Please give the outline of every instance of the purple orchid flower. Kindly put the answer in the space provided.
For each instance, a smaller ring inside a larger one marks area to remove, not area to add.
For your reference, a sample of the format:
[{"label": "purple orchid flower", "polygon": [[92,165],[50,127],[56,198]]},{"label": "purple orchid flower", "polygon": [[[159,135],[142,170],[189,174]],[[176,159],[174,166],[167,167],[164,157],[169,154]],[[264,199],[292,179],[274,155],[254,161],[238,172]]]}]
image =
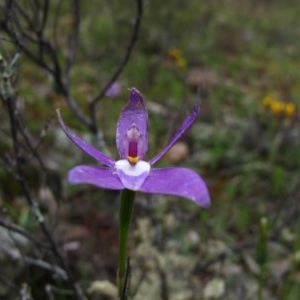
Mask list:
[{"label": "purple orchid flower", "polygon": [[206,185],[201,177],[195,172],[186,168],[152,168],[152,165],[158,161],[175,143],[192,124],[195,120],[200,110],[198,106],[195,106],[193,111],[186,119],[166,147],[155,156],[147,162],[143,160],[148,149],[148,114],[144,104],[143,97],[137,89],[133,88],[130,91],[129,99],[120,116],[117,124],[116,143],[120,158],[117,162],[91,146],[69,131],[65,125],[58,110],[58,120],[63,130],[70,140],[74,143],[81,149],[101,163],[106,167],[82,165],[77,166],[70,170],[68,174],[68,180],[70,184],[91,184],[98,187],[107,189],[120,190],[126,189],[151,193],[174,195],[184,197],[203,207],[208,207],[210,204],[210,198]]}]

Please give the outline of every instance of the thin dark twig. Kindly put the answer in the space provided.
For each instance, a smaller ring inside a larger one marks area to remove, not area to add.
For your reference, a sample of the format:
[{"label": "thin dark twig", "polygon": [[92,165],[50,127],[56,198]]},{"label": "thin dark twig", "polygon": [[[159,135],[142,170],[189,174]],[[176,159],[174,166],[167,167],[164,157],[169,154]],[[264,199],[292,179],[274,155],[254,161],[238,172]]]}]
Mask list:
[{"label": "thin dark twig", "polygon": [[40,26],[38,30],[40,31],[38,32],[44,32],[48,17],[49,5],[49,0],[44,0],[44,4],[42,10],[42,17]]},{"label": "thin dark twig", "polygon": [[72,31],[70,39],[70,44],[68,49],[68,53],[66,56],[66,60],[65,75],[66,81],[68,84],[69,80],[70,72],[74,61],[78,46],[79,34],[80,14],[80,5],[79,0],[72,0],[73,21]]},{"label": "thin dark twig", "polygon": [[[15,7],[15,1],[10,0],[6,6],[6,17],[5,21],[1,23],[3,29],[13,40],[17,47],[23,51],[34,63],[48,72],[52,77],[55,83],[56,92],[64,96],[66,103],[77,119],[81,121],[84,125],[88,127],[91,132],[95,132],[97,131],[95,123],[84,114],[72,97],[69,88],[69,84],[64,76],[61,65],[58,58],[58,53],[56,49],[49,41],[44,39],[43,32],[39,32],[37,28],[33,28],[34,37],[24,30]],[[25,39],[32,44],[38,47],[37,53],[36,53],[20,39]],[[15,29],[21,34],[20,38],[16,34]],[[76,38],[74,38],[73,46],[76,42]],[[79,22],[79,12],[78,14],[78,18],[76,22]],[[49,59],[44,59],[46,54]],[[75,56],[76,50],[72,50]],[[79,0],[72,0],[77,2]]]},{"label": "thin dark twig", "polygon": [[15,109],[11,101],[8,101],[8,107],[10,118],[10,124],[12,136],[14,150],[16,162],[16,170],[19,176],[19,182],[23,191],[23,193],[37,220],[42,231],[51,245],[51,249],[54,254],[59,260],[64,269],[65,269],[68,276],[68,279],[73,288],[76,298],[80,300],[85,298],[82,292],[75,281],[67,263],[66,262],[64,257],[60,251],[58,246],[45,222],[44,218],[39,211],[37,205],[34,201],[32,197],[28,186],[23,176],[23,172],[21,166],[22,164],[20,160],[18,144],[17,133],[16,126],[15,128],[14,113]]},{"label": "thin dark twig", "polygon": [[[85,297],[81,289],[73,277],[73,275],[64,257],[51,233],[45,221],[45,220],[32,196],[29,188],[23,174],[22,163],[22,159],[20,155],[17,120],[16,119],[17,113],[17,109],[15,105],[15,93],[11,94],[5,93],[5,100],[8,112],[9,120],[15,163],[15,171],[17,175],[16,178],[20,185],[24,196],[27,202],[35,216],[38,223],[43,233],[47,239],[50,245],[50,248],[59,261],[61,265],[66,272],[68,279],[70,285],[72,286],[76,299],[80,300],[85,299]],[[3,64],[1,68],[5,68],[5,64]]]},{"label": "thin dark twig", "polygon": [[12,160],[9,156],[10,155],[4,154],[6,155],[0,156],[0,164],[4,167],[6,171],[10,174],[16,179],[17,179],[17,177],[15,173],[14,166],[14,164]]},{"label": "thin dark twig", "polygon": [[39,259],[32,258],[27,256],[24,256],[24,260],[26,264],[31,265],[33,265],[46,270],[49,271],[50,271],[58,276],[62,279],[64,280],[68,280],[68,276],[64,270],[58,266],[53,264],[51,264],[43,260]]},{"label": "thin dark twig", "polygon": [[54,14],[53,12],[52,29],[52,39],[55,50],[59,48],[58,38],[59,34],[59,25],[58,27],[59,21],[59,17],[61,12],[60,12],[63,5],[63,3],[62,1],[58,1],[57,4],[53,10]]},{"label": "thin dark twig", "polygon": [[133,26],[132,34],[128,45],[124,56],[120,64],[117,68],[113,74],[110,79],[104,87],[102,91],[95,96],[93,98],[90,102],[90,113],[92,120],[93,123],[95,123],[96,117],[96,111],[95,107],[99,100],[103,98],[106,92],[111,85],[113,83],[114,83],[121,74],[128,62],[132,53],[132,51],[137,40],[143,13],[143,0],[136,0],[137,9],[136,11],[136,15]]},{"label": "thin dark twig", "polygon": [[0,273],[0,281],[1,281],[8,286],[13,289],[19,290],[18,289],[18,287],[11,282],[9,281]]},{"label": "thin dark twig", "polygon": [[47,171],[47,169],[40,155],[37,150],[38,150],[38,146],[40,145],[40,142],[36,144],[38,145],[32,145],[27,129],[24,125],[23,123],[20,115],[18,115],[18,128],[25,141],[28,148],[33,157],[37,160],[40,166],[42,171],[46,173]]},{"label": "thin dark twig", "polygon": [[[4,60],[4,58],[1,58],[2,62],[1,61],[2,77],[2,81],[4,81],[3,85],[2,94],[6,92],[6,96],[9,96],[9,94],[13,94],[14,90],[13,92],[11,81],[10,83],[10,78],[13,74],[14,69],[12,69],[18,62],[20,58],[19,52],[18,54],[17,52],[12,61],[9,65],[9,67],[7,64]],[[38,148],[34,146],[33,146],[26,128],[23,123],[22,119],[18,111],[19,110],[15,110],[15,119],[17,122],[17,126],[25,141],[28,148],[29,148],[30,152],[37,160],[42,170],[46,173],[46,168],[43,161],[40,156],[36,149]],[[5,94],[4,97],[5,99]]]},{"label": "thin dark twig", "polygon": [[[41,171],[43,171],[42,176],[42,181],[45,182],[47,175],[48,170],[38,151],[38,148],[41,142],[41,138],[36,145],[33,145],[31,141],[29,133],[26,126],[24,124],[21,116],[17,110],[16,109],[15,117],[18,129],[25,141],[26,145],[28,148],[32,158],[33,156],[37,161],[39,165]],[[30,156],[26,157],[29,161],[30,157]]]},{"label": "thin dark twig", "polygon": [[[15,9],[18,13],[23,19],[23,20],[27,22],[28,28],[32,28],[31,29],[35,28],[35,24],[37,24],[33,22],[35,21],[32,21],[27,13],[22,8],[17,2],[13,1],[13,4],[12,9],[15,8]],[[22,23],[21,20],[20,23]],[[25,27],[26,29],[26,26]]]},{"label": "thin dark twig", "polygon": [[127,258],[126,267],[126,271],[125,275],[123,288],[122,293],[120,300],[126,300],[127,298],[127,294],[129,282],[131,271],[130,261],[130,257]]},{"label": "thin dark twig", "polygon": [[40,0],[27,0],[28,7],[26,7],[26,10],[32,11],[31,12],[33,15],[33,20],[35,24],[39,23],[39,18],[40,4]]},{"label": "thin dark twig", "polygon": [[0,226],[1,226],[9,230],[20,234],[25,237],[32,242],[38,246],[47,249],[51,248],[50,247],[49,245],[42,242],[38,240],[25,230],[22,228],[18,226],[11,223],[7,222],[3,220],[0,220]]},{"label": "thin dark twig", "polygon": [[[16,29],[23,35],[25,35],[24,30],[23,30],[13,5],[15,2],[11,0],[7,6],[6,11],[6,20],[0,24],[4,32],[6,32],[12,39],[17,48],[22,50],[34,63],[42,68],[47,71],[50,75],[54,76],[54,71],[42,60],[28,47],[21,41],[17,34],[15,30]],[[26,37],[29,38],[28,34],[26,32]]]}]

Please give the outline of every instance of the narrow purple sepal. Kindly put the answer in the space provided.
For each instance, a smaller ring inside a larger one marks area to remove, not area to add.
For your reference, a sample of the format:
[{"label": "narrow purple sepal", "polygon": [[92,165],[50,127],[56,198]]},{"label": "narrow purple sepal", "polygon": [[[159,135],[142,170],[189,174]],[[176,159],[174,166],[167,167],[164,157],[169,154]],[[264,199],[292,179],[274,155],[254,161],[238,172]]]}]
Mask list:
[{"label": "narrow purple sepal", "polygon": [[162,150],[148,162],[152,165],[160,159],[166,152],[170,150],[170,149],[177,141],[189,128],[193,123],[199,114],[200,108],[198,105],[195,105],[193,110],[191,114],[186,118],[179,129],[163,150]]},{"label": "narrow purple sepal", "polygon": [[71,184],[91,184],[98,187],[106,189],[119,190],[125,189],[123,185],[116,173],[111,168],[101,167],[97,167],[84,165],[80,165],[73,168],[69,171],[68,176],[68,182]]},{"label": "narrow purple sepal", "polygon": [[156,169],[151,169],[150,173],[141,187],[140,190],[141,191],[149,193],[166,194],[179,196],[184,197],[194,202],[200,206],[205,207],[210,207],[210,199],[209,195],[208,190],[205,183],[201,177],[195,172],[189,169],[185,168],[163,168],[159,169],[155,168]]},{"label": "narrow purple sepal", "polygon": [[128,153],[128,134],[133,125],[137,129],[140,134],[138,141],[138,155],[140,159],[143,159],[148,149],[148,114],[141,94],[136,88],[130,88],[129,100],[127,104],[122,111],[118,120],[117,126],[116,139],[116,143],[119,154],[121,159],[127,159]]},{"label": "narrow purple sepal", "polygon": [[115,161],[110,158],[103,153],[95,149],[95,148],[88,144],[70,131],[65,125],[60,114],[59,110],[57,110],[57,114],[59,122],[63,130],[70,140],[81,149],[95,159],[105,165],[112,167],[114,166]]}]

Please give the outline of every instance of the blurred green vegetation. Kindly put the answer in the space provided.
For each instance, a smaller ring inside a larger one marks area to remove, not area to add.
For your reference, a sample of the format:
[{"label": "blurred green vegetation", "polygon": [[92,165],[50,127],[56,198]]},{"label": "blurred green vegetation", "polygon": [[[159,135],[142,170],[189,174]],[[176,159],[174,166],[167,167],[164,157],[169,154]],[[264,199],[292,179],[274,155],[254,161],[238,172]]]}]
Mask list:
[{"label": "blurred green vegetation", "polygon": [[[299,109],[300,101],[300,33],[299,26],[300,4],[297,0],[283,1],[240,1],[236,0],[224,1],[173,0],[165,2],[154,0],[144,2],[144,13],[138,41],[128,64],[118,80],[122,86],[122,93],[115,98],[104,98],[98,106],[98,125],[113,156],[117,157],[115,146],[115,127],[119,113],[126,101],[129,87],[135,86],[143,93],[149,108],[149,123],[150,145],[148,159],[163,147],[195,103],[201,104],[201,113],[196,123],[183,140],[188,146],[188,153],[181,162],[173,161],[166,156],[157,166],[174,164],[194,168],[206,180],[211,194],[212,206],[208,211],[204,211],[188,201],[152,195],[139,195],[136,220],[146,216],[151,219],[155,237],[152,242],[162,254],[167,252],[166,242],[175,241],[179,244],[177,251],[196,260],[199,267],[220,252],[245,242],[254,244],[250,249],[243,248],[227,258],[228,264],[210,266],[201,274],[191,274],[190,284],[194,289],[193,297],[184,299],[200,299],[197,295],[210,280],[218,276],[224,279],[226,289],[218,299],[233,299],[234,291],[230,284],[234,271],[229,267],[236,268],[238,274],[247,274],[241,285],[246,294],[238,299],[253,299],[260,293],[262,299],[277,299],[296,300],[300,298],[299,221],[291,212],[299,211],[300,147]],[[104,86],[123,56],[128,43],[135,9],[133,1],[93,1],[81,2],[82,10],[79,49],[71,76],[71,89],[77,102],[83,110],[87,111],[87,100]],[[19,94],[24,102],[23,116],[27,126],[37,135],[43,127],[45,119],[54,118],[55,108],[60,107],[67,124],[88,140],[93,139],[72,115],[62,100],[56,95],[51,81],[48,76],[23,56],[19,85]],[[54,143],[59,130],[57,123],[52,123],[40,151],[63,177],[70,167],[87,159],[70,146],[67,141],[64,147]],[[288,116],[275,114],[271,109],[262,105],[263,99],[270,95],[285,103],[293,103],[296,111]],[[99,209],[102,215],[104,210],[114,221],[116,202],[106,202],[106,196],[94,191],[89,194],[93,206]],[[82,279],[86,286],[97,277],[87,261],[84,267],[84,257],[78,257]],[[269,235],[279,228],[278,235],[272,237],[272,241],[261,240],[261,218],[267,221]],[[31,218],[27,209],[23,208],[21,214],[13,217],[19,224],[28,228]],[[66,187],[66,198],[70,200],[85,189],[91,191],[90,187]],[[186,64],[180,66],[168,52],[172,47],[180,50]],[[263,247],[268,262],[261,266],[256,250]],[[190,231],[197,232],[199,243],[187,240],[187,235]],[[170,229],[166,223],[166,216],[171,214],[177,223]],[[66,7],[65,17],[59,20],[62,29],[69,24],[68,12]],[[261,288],[254,296],[247,288],[247,279],[250,284]],[[263,279],[252,269],[252,264],[263,269]],[[4,199],[5,205],[13,216],[13,204]],[[80,199],[73,204],[68,201],[63,204],[69,207],[78,205]],[[217,242],[223,246],[212,251],[212,244]],[[65,42],[62,37],[60,51],[64,52]],[[78,213],[73,212],[74,221],[79,223]],[[1,181],[5,179],[5,172],[0,171]],[[136,245],[132,245],[132,255],[134,259]],[[116,197],[109,194],[113,201]]]}]

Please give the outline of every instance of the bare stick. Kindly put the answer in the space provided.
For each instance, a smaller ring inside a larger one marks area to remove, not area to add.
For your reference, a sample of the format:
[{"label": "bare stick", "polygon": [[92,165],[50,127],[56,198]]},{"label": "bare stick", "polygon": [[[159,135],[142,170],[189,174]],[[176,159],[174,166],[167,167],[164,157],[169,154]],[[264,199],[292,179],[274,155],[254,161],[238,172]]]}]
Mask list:
[{"label": "bare stick", "polygon": [[[13,149],[13,154],[15,162],[15,177],[19,184],[22,190],[23,194],[35,217],[42,231],[49,243],[49,246],[52,252],[56,257],[59,260],[60,264],[65,271],[67,275],[68,281],[73,290],[76,299],[81,300],[86,299],[80,287],[75,280],[63,254],[60,249],[50,231],[45,221],[44,217],[40,211],[37,203],[32,196],[24,175],[23,176],[22,158],[20,154],[20,145],[19,140],[18,133],[20,129],[19,126],[17,109],[15,104],[16,100],[16,96],[13,90],[10,89],[8,90],[1,91],[1,96],[7,108]],[[7,68],[7,64],[3,58],[1,57],[0,69],[2,77],[1,79],[8,82],[3,85],[5,89],[10,84],[8,84],[10,80],[9,76],[10,76]]]},{"label": "bare stick", "polygon": [[122,72],[127,64],[129,60],[132,53],[132,51],[137,40],[141,22],[143,10],[143,1],[141,0],[136,0],[137,9],[136,11],[136,15],[133,26],[132,34],[128,45],[124,56],[120,64],[115,71],[109,80],[100,93],[99,93],[90,100],[90,115],[93,121],[93,123],[95,123],[96,117],[96,111],[95,107],[99,100],[103,98],[106,92],[111,85],[111,84],[115,82]]},{"label": "bare stick", "polygon": [[29,265],[33,265],[46,270],[52,272],[64,280],[68,280],[68,276],[64,270],[58,266],[53,264],[51,264],[45,261],[40,259],[36,259],[26,256],[24,256],[24,261]]},{"label": "bare stick", "polygon": [[3,220],[0,220],[0,226],[1,226],[9,230],[20,234],[25,237],[36,245],[43,248],[50,249],[50,247],[49,245],[42,242],[33,237],[32,235],[22,228],[21,228],[18,226],[10,223]]},{"label": "bare stick", "polygon": [[80,14],[80,5],[79,0],[72,0],[73,21],[72,31],[69,44],[71,44],[70,45],[67,56],[66,57],[65,76],[67,84],[68,84],[69,80],[70,72],[74,61],[78,46],[79,34]]},{"label": "bare stick", "polygon": [[[46,0],[43,10],[42,23],[32,26],[33,23],[26,11],[21,8],[17,1],[13,0],[7,0],[6,5],[6,19],[0,24],[3,30],[11,37],[18,48],[23,52],[36,64],[48,72],[52,77],[55,83],[56,92],[63,96],[68,106],[76,118],[82,122],[93,133],[97,132],[96,126],[91,119],[87,117],[79,107],[70,92],[69,83],[69,76],[77,48],[79,27],[79,4],[78,0],[73,0],[74,27],[70,43],[70,47],[71,51],[66,59],[66,66],[64,71],[58,57],[58,53],[53,44],[49,41],[45,39],[44,34],[49,6],[48,0]],[[31,31],[26,30],[20,19],[21,17],[27,24]],[[37,51],[32,50],[31,45],[37,46]]]}]

